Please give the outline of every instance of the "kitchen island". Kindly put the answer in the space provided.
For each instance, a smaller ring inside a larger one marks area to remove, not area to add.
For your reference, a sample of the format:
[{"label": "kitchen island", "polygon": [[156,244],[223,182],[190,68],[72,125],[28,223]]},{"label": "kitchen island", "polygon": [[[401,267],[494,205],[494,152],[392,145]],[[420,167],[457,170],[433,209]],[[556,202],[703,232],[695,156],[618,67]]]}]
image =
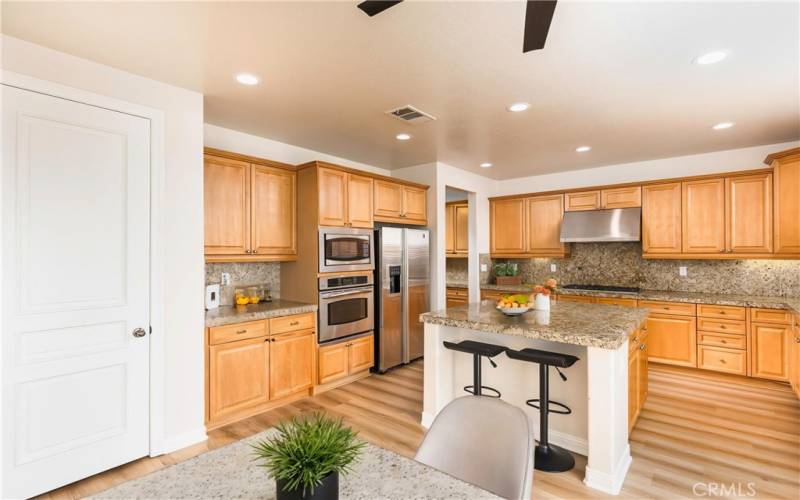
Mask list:
[{"label": "kitchen island", "polygon": [[[438,413],[453,399],[467,394],[462,389],[472,381],[472,356],[444,348],[443,341],[472,340],[500,345],[512,349],[533,348],[578,356],[579,361],[564,371],[568,381],[550,376],[550,400],[566,404],[573,412],[568,415],[550,414],[550,442],[588,457],[584,481],[587,486],[612,494],[619,492],[631,461],[628,438],[628,339],[630,334],[641,327],[647,316],[647,309],[554,301],[550,311],[531,311],[521,316],[509,317],[496,310],[494,302],[485,301],[445,310],[426,313],[419,318],[425,325],[424,401],[422,424],[428,428]],[[538,411],[526,405],[526,400],[538,397],[538,365],[510,359],[504,353],[492,359],[499,365],[492,369],[484,359],[483,384],[501,391],[503,400],[523,408],[533,421],[538,423]]]}]

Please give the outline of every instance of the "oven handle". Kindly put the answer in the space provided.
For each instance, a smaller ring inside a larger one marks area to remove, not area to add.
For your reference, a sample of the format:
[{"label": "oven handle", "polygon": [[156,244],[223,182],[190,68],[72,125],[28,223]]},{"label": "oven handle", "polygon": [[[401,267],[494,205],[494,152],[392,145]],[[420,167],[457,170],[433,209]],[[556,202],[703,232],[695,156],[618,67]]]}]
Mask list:
[{"label": "oven handle", "polygon": [[367,288],[363,288],[350,290],[346,291],[336,292],[323,292],[319,294],[322,299],[326,299],[339,297],[360,294],[369,293],[373,291],[372,287]]}]

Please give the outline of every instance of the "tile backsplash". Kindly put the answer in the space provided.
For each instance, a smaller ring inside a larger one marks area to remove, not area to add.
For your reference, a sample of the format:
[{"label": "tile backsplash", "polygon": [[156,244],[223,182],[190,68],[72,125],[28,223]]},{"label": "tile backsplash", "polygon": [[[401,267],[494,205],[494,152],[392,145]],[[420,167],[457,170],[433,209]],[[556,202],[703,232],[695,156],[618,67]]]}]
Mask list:
[{"label": "tile backsplash", "polygon": [[240,263],[206,263],[206,284],[221,283],[221,274],[225,272],[229,273],[231,280],[230,285],[220,287],[220,305],[232,305],[234,289],[240,285],[263,284],[269,286],[272,298],[280,297],[280,263],[274,262],[262,262]]},{"label": "tile backsplash", "polygon": [[[524,283],[538,283],[550,277],[557,278],[561,284],[597,284],[627,286],[637,286],[643,289],[709,293],[742,294],[761,296],[800,296],[800,263],[796,260],[668,260],[642,259],[641,243],[572,243],[571,256],[565,259],[540,258],[508,261],[518,262]],[[679,276],[679,266],[687,266],[688,276]],[[557,272],[550,272],[550,263],[557,264]]]},{"label": "tile backsplash", "polygon": [[[468,279],[468,259],[464,258],[446,258],[446,282],[466,283]],[[488,254],[479,254],[479,263],[487,265],[487,271],[480,273],[480,283],[484,284],[489,282],[491,271],[492,261]]]}]

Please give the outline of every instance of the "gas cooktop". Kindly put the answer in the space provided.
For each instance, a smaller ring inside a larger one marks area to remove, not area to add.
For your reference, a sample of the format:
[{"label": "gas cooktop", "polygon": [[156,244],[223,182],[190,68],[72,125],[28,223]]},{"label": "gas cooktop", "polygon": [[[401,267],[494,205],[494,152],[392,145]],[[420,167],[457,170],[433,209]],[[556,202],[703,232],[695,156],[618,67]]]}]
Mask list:
[{"label": "gas cooktop", "polygon": [[596,291],[613,292],[625,294],[637,294],[641,291],[639,287],[629,287],[606,285],[580,284],[571,284],[560,287],[565,290],[586,291]]}]

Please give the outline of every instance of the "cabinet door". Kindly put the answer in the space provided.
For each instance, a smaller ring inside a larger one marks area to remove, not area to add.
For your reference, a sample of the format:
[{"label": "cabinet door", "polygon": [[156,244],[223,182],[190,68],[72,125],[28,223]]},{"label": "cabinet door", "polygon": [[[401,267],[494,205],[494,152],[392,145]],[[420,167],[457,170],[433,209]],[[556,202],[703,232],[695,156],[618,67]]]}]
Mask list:
[{"label": "cabinet door", "polygon": [[327,226],[345,226],[347,222],[347,190],[348,174],[344,172],[322,168],[318,168],[319,212],[319,224]]},{"label": "cabinet door", "polygon": [[642,408],[648,395],[649,387],[648,377],[649,375],[648,369],[649,347],[649,334],[646,332],[640,332],[639,361],[639,387],[638,401],[639,411]]},{"label": "cabinet door", "polygon": [[638,413],[639,405],[639,390],[640,376],[639,371],[641,367],[640,358],[640,352],[636,346],[629,351],[628,374],[628,420],[629,434],[632,430]]},{"label": "cabinet door", "polygon": [[789,351],[791,334],[790,326],[786,325],[763,324],[753,323],[751,327],[751,376],[784,381],[788,380]]},{"label": "cabinet door", "polygon": [[800,214],[800,157],[796,157],[790,160],[782,160],[774,163],[774,249],[777,254],[800,254],[800,217],[796,214]]},{"label": "cabinet door", "polygon": [[579,211],[600,209],[601,195],[599,190],[594,191],[590,191],[569,193],[564,194],[565,198],[566,211]]},{"label": "cabinet door", "polygon": [[526,247],[525,234],[526,236],[525,226],[526,220],[525,213],[526,199],[509,199],[507,200],[496,200],[490,201],[490,253],[495,254],[521,254],[525,252]]},{"label": "cabinet door", "polygon": [[204,155],[204,219],[205,253],[211,255],[245,254],[250,247],[250,163]]},{"label": "cabinet door", "polygon": [[644,254],[667,254],[680,253],[682,245],[681,240],[681,183],[675,183],[643,186],[642,217],[642,246]]},{"label": "cabinet door", "polygon": [[252,224],[251,235],[252,240],[251,249],[252,253],[268,255],[297,255],[296,230],[296,172],[280,169],[257,165],[253,165],[251,177],[252,188],[251,201],[252,210],[251,215]]},{"label": "cabinet door", "polygon": [[648,343],[648,357],[650,361],[683,366],[696,367],[696,326],[694,317],[686,317],[662,315],[652,315],[647,319]]},{"label": "cabinet door", "polygon": [[446,308],[462,306],[467,304],[467,299],[463,297],[459,297],[447,296],[446,299]]},{"label": "cabinet door", "polygon": [[427,191],[423,189],[403,185],[402,189],[403,209],[403,213],[402,217],[411,221],[427,222],[427,217],[426,205]]},{"label": "cabinet door", "polygon": [[468,254],[468,206],[464,205],[454,205],[454,225],[455,229],[454,242],[454,252],[460,254]]},{"label": "cabinet door", "polygon": [[320,346],[318,352],[318,384],[324,384],[345,377],[348,373],[348,347],[346,343],[341,343],[325,346]]},{"label": "cabinet door", "polygon": [[348,177],[348,205],[347,203],[348,224],[352,227],[369,228],[373,228],[373,180],[368,177],[354,175],[350,174]]},{"label": "cabinet door", "polygon": [[371,368],[374,364],[374,346],[373,335],[356,339],[349,344],[348,363],[348,374],[354,374]]},{"label": "cabinet door", "polygon": [[601,190],[601,208],[606,209],[637,207],[641,207],[642,203],[641,186],[635,186],[631,187],[626,187]]},{"label": "cabinet door", "polygon": [[556,299],[560,302],[568,302],[591,303],[598,303],[598,299],[594,297],[587,296],[567,295],[558,295]]},{"label": "cabinet door", "polygon": [[455,253],[455,234],[456,230],[455,225],[455,205],[445,205],[446,239],[446,254],[451,254]]},{"label": "cabinet door", "polygon": [[403,205],[402,185],[381,180],[375,180],[373,185],[374,199],[374,215],[381,217],[401,218]]},{"label": "cabinet door", "polygon": [[724,178],[713,179],[684,182],[682,190],[682,230],[683,234],[682,249],[684,253],[720,253],[725,251],[725,187]]},{"label": "cabinet door", "polygon": [[212,421],[229,416],[247,408],[269,401],[269,356],[270,342],[265,337],[209,346],[209,420]]},{"label": "cabinet door", "polygon": [[790,338],[790,358],[789,362],[790,380],[792,386],[796,394],[800,397],[800,315],[794,316],[794,330],[792,338]]},{"label": "cabinet door", "polygon": [[727,251],[735,253],[771,253],[773,248],[772,175],[768,174],[726,178],[726,195]]},{"label": "cabinet door", "polygon": [[300,331],[273,336],[271,340],[270,367],[270,399],[278,399],[305,390],[313,386],[313,372],[314,351],[316,347],[316,337],[314,331]]},{"label": "cabinet door", "polygon": [[535,255],[563,255],[565,251],[565,245],[559,241],[564,212],[564,195],[548,195],[546,196],[539,196],[527,199],[527,253]]}]

